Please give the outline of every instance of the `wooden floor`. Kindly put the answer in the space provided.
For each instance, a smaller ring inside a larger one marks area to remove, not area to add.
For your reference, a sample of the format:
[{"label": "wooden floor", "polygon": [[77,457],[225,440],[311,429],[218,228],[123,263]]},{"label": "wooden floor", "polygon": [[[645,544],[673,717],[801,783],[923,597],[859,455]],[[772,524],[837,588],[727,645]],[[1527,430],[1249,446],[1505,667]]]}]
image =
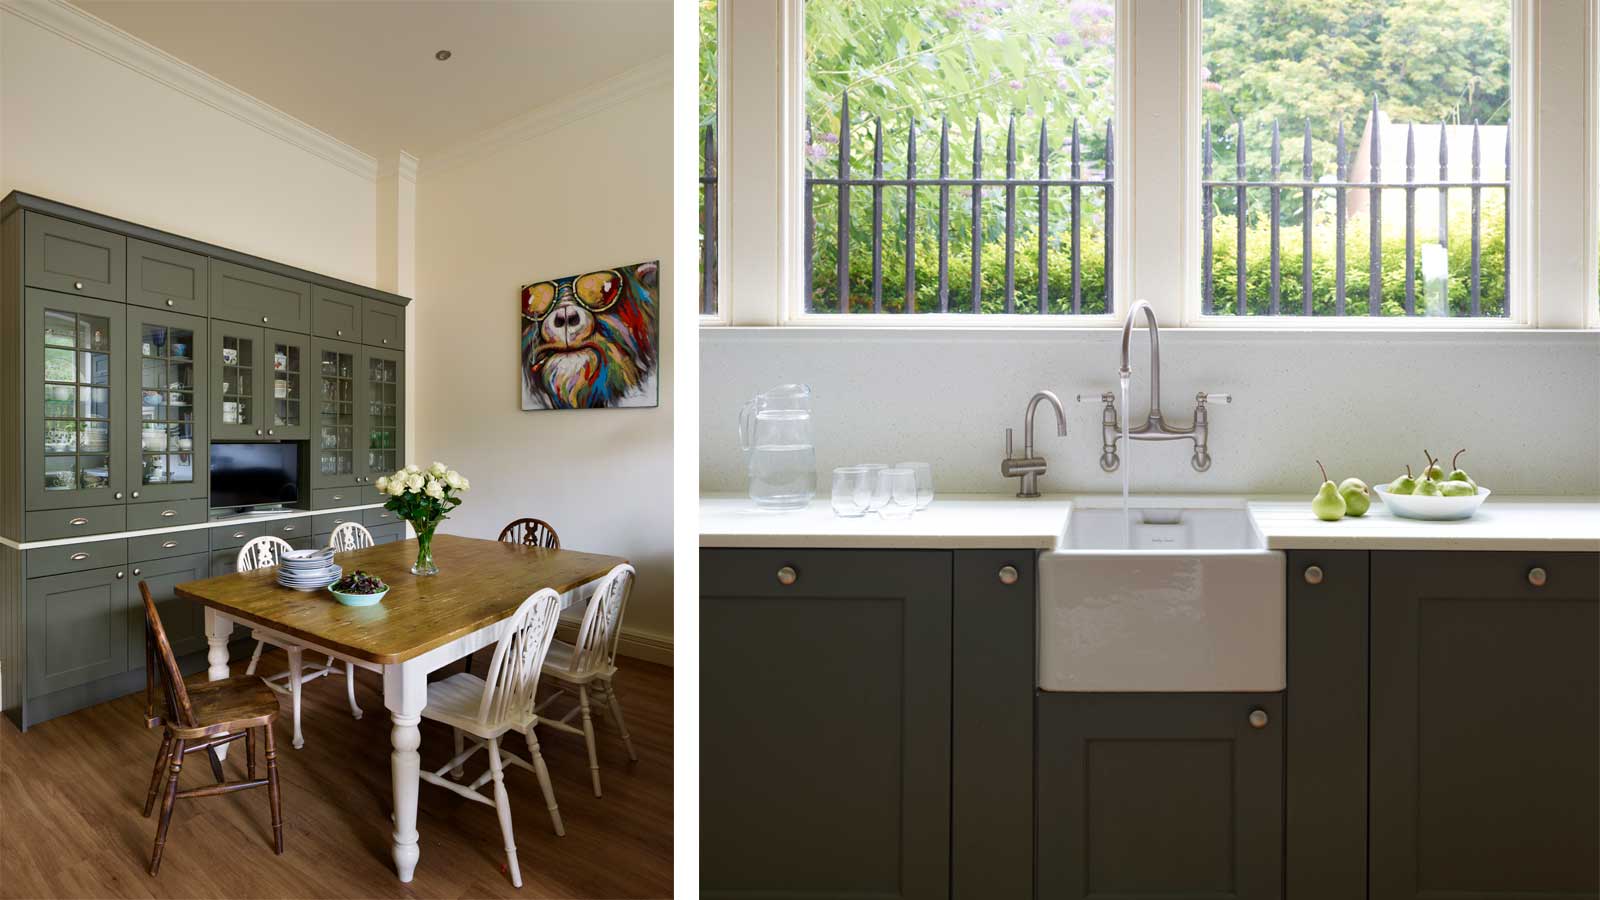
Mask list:
[{"label": "wooden floor", "polygon": [[[533,773],[512,767],[506,775],[524,884],[519,892],[503,873],[504,855],[495,810],[423,783],[419,803],[420,860],[413,883],[400,885],[390,863],[390,725],[377,674],[357,671],[358,701],[366,713],[360,721],[351,719],[341,679],[315,681],[304,690],[302,725],[306,747],[292,750],[288,700],[277,723],[286,852],[273,855],[267,793],[262,789],[178,803],[158,878],[145,874],[156,822],[140,815],[161,733],[143,728],[143,693],[45,722],[24,735],[0,716],[0,898],[229,897],[621,898],[670,896],[672,881],[672,669],[623,658],[617,690],[640,760],[632,766],[612,725],[596,718],[604,799],[593,797],[582,738],[540,729],[540,739],[566,827],[565,838],[554,835]],[[442,766],[452,754],[450,730],[424,719],[420,752],[425,770]],[[215,780],[197,754],[186,762],[180,784],[197,787]],[[267,652],[259,672],[282,671],[283,654]],[[238,750],[225,763],[229,778],[243,778]],[[488,765],[482,751],[467,764],[471,779]],[[521,737],[508,737],[507,747],[525,756]],[[483,652],[474,669],[481,674],[488,657]]]}]

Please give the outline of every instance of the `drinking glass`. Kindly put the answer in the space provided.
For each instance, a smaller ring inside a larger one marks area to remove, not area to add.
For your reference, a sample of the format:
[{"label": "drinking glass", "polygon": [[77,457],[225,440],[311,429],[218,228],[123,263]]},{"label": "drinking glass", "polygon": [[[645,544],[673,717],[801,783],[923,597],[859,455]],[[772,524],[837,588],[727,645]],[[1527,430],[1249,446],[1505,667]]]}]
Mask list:
[{"label": "drinking glass", "polygon": [[904,468],[912,470],[915,475],[916,483],[916,510],[920,511],[928,507],[934,499],[934,491],[932,470],[930,464],[925,462],[900,462],[895,464],[896,468]]},{"label": "drinking glass", "polygon": [[883,506],[887,498],[887,489],[879,477],[882,471],[888,468],[885,464],[871,463],[864,463],[856,466],[868,471],[868,483],[871,489],[871,496],[867,512],[876,512]]},{"label": "drinking glass", "polygon": [[911,469],[895,467],[883,469],[878,475],[878,479],[886,495],[884,505],[877,511],[884,519],[896,519],[909,518],[916,509],[917,489],[916,475]]},{"label": "drinking glass", "polygon": [[832,508],[837,516],[853,518],[863,516],[869,511],[871,504],[874,478],[867,468],[860,466],[846,466],[833,469],[833,477],[831,499]]}]

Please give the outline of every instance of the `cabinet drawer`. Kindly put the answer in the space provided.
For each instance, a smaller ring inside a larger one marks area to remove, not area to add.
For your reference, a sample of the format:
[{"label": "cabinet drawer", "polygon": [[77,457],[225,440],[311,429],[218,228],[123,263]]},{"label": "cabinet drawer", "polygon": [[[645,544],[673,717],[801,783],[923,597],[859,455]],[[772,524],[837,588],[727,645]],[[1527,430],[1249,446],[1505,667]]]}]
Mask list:
[{"label": "cabinet drawer", "polygon": [[28,512],[25,521],[25,535],[28,540],[35,541],[117,532],[125,530],[126,506],[116,505]]},{"label": "cabinet drawer", "polygon": [[205,552],[209,549],[207,532],[202,528],[132,538],[128,539],[128,553],[130,562],[137,562],[168,558]]},{"label": "cabinet drawer", "polygon": [[194,499],[161,503],[145,503],[131,504],[126,507],[126,527],[131,531],[203,523],[206,519],[208,511],[207,499]]},{"label": "cabinet drawer", "polygon": [[290,519],[271,521],[261,523],[262,529],[261,534],[275,536],[291,542],[298,538],[309,537],[313,532],[313,522],[310,516]]},{"label": "cabinet drawer", "polygon": [[356,342],[362,340],[363,304],[367,299],[319,285],[312,285],[313,308],[312,333],[320,337]]},{"label": "cabinet drawer", "polygon": [[376,503],[385,503],[390,498],[388,494],[371,485],[364,485],[361,489],[361,493],[360,502],[365,504]]},{"label": "cabinet drawer", "polygon": [[358,486],[318,489],[312,491],[312,509],[324,509],[354,506],[364,502],[362,489]]},{"label": "cabinet drawer", "polygon": [[264,521],[250,523],[236,523],[210,529],[210,547],[214,550],[229,548],[236,549],[242,546],[250,540],[263,534]]},{"label": "cabinet drawer", "polygon": [[405,539],[405,527],[403,523],[392,524],[368,529],[374,538],[375,544],[384,544],[399,541]]},{"label": "cabinet drawer", "polygon": [[395,513],[385,508],[380,507],[376,508],[370,508],[362,511],[362,523],[370,528],[390,524],[396,524],[401,521]]},{"label": "cabinet drawer", "polygon": [[108,540],[44,548],[26,551],[26,571],[29,578],[55,575],[111,566],[120,566],[127,562],[128,542],[121,540]]},{"label": "cabinet drawer", "polygon": [[352,512],[319,514],[313,517],[312,530],[314,534],[328,536],[337,526],[346,522],[361,522],[363,510],[350,511]]},{"label": "cabinet drawer", "polygon": [[210,288],[209,305],[211,317],[236,322],[267,326],[278,330],[308,333],[311,321],[310,285],[293,279],[213,259],[209,263]]},{"label": "cabinet drawer", "polygon": [[25,212],[24,280],[28,285],[67,293],[122,302],[125,296],[125,275],[126,239],[121,235],[31,212]]},{"label": "cabinet drawer", "polygon": [[364,309],[362,323],[362,342],[372,346],[379,346],[394,350],[403,350],[405,345],[405,307],[372,298],[364,298]]},{"label": "cabinet drawer", "polygon": [[130,238],[127,247],[127,303],[201,316],[207,314],[207,259],[200,255]]}]

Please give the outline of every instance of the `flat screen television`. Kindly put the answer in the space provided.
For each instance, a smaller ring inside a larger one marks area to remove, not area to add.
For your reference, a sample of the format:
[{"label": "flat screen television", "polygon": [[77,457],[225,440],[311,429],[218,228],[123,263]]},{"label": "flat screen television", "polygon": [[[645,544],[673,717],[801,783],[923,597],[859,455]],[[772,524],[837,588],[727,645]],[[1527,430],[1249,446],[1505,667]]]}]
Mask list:
[{"label": "flat screen television", "polygon": [[210,446],[210,504],[212,508],[231,508],[298,503],[300,499],[300,444],[292,442],[278,443],[234,443],[212,442]]}]

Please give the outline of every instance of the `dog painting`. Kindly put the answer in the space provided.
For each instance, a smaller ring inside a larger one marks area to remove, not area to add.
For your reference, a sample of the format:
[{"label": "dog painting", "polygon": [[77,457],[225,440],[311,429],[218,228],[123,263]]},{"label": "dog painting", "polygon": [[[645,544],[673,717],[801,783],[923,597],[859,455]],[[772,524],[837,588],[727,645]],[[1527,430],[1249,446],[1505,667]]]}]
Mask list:
[{"label": "dog painting", "polygon": [[521,288],[520,377],[523,410],[544,410],[624,407],[651,407],[658,406],[659,260],[530,283]]}]

